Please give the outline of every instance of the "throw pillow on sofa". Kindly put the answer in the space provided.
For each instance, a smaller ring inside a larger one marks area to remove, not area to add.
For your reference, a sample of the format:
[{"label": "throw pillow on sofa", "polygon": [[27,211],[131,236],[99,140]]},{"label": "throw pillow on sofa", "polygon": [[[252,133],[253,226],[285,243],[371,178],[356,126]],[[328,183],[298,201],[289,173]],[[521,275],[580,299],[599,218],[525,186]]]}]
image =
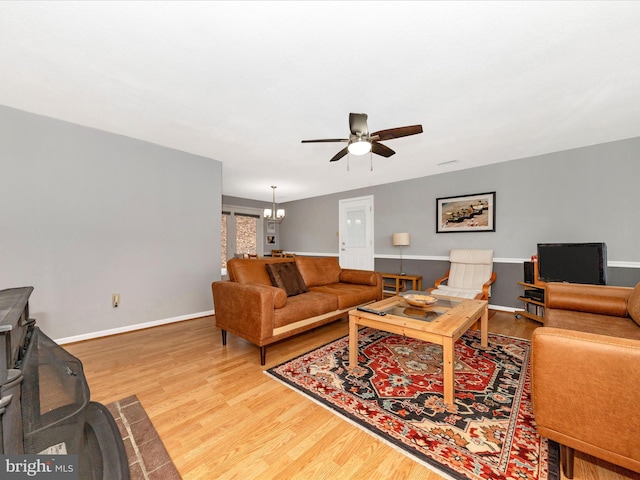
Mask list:
[{"label": "throw pillow on sofa", "polygon": [[304,281],[295,263],[293,262],[284,262],[280,263],[272,263],[264,265],[266,268],[273,285],[286,291],[288,297],[304,293],[308,291]]}]

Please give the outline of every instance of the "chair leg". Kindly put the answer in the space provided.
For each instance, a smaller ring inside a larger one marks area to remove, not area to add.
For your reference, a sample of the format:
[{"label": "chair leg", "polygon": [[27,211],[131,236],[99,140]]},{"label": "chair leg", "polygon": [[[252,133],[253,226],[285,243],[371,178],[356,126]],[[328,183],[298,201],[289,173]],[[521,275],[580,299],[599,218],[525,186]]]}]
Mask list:
[{"label": "chair leg", "polygon": [[221,330],[222,338],[222,345],[226,345],[227,343],[227,332],[225,330]]},{"label": "chair leg", "polygon": [[569,479],[573,479],[573,475],[574,459],[575,450],[573,448],[560,444],[560,458],[563,472],[565,476]]},{"label": "chair leg", "polygon": [[260,356],[261,364],[263,367],[266,363],[266,346],[261,346],[260,349]]}]

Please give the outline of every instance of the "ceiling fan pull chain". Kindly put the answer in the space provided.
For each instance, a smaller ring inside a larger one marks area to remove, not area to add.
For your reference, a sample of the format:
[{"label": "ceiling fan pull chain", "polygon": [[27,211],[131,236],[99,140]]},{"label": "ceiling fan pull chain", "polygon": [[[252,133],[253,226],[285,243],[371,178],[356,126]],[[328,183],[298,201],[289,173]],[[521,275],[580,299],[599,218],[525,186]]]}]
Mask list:
[{"label": "ceiling fan pull chain", "polygon": [[350,157],[349,153],[347,156],[347,171],[350,171],[349,161]]},{"label": "ceiling fan pull chain", "polygon": [[370,154],[370,171],[373,172],[373,159],[371,151]]}]

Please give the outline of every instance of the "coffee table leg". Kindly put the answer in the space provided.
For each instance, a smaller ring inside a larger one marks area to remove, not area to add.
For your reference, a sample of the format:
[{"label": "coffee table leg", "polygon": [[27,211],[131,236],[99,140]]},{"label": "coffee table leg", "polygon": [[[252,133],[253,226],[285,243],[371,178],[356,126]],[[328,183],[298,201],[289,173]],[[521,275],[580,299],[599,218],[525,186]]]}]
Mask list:
[{"label": "coffee table leg", "polygon": [[488,305],[486,305],[481,318],[481,345],[484,347],[488,347]]},{"label": "coffee table leg", "polygon": [[444,399],[445,403],[452,404],[454,403],[454,364],[455,360],[454,355],[454,344],[451,338],[443,343],[443,368],[444,390]]},{"label": "coffee table leg", "polygon": [[356,367],[358,359],[358,330],[357,317],[350,314],[349,319],[349,367]]}]

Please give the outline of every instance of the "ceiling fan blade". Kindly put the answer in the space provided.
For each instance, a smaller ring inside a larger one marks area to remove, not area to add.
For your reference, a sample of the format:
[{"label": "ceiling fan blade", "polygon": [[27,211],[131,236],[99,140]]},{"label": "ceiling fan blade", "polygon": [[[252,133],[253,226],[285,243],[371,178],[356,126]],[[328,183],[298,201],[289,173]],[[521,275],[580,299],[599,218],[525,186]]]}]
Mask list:
[{"label": "ceiling fan blade", "polygon": [[349,120],[350,130],[353,135],[360,135],[364,136],[368,135],[367,114],[349,113]]},{"label": "ceiling fan blade", "polygon": [[330,161],[330,162],[334,162],[339,160],[343,157],[348,153],[348,149],[346,146],[345,148],[338,152]]},{"label": "ceiling fan blade", "polygon": [[373,141],[371,150],[374,153],[382,156],[387,158],[397,153],[388,147],[376,141]]},{"label": "ceiling fan blade", "polygon": [[423,133],[422,125],[414,125],[412,126],[408,126],[389,129],[383,130],[376,132],[372,133],[371,136],[378,136],[377,140],[387,140],[418,134]]},{"label": "ceiling fan blade", "polygon": [[350,140],[346,139],[318,139],[314,140],[302,140],[302,143],[317,143],[336,142],[347,142]]}]

